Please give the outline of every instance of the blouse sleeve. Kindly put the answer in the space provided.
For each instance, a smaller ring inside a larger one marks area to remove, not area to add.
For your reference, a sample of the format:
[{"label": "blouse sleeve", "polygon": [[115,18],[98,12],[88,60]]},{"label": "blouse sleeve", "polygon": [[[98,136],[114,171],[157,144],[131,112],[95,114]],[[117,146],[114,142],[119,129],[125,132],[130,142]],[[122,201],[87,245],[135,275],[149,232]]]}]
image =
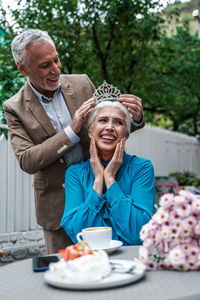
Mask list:
[{"label": "blouse sleeve", "polygon": [[105,201],[91,186],[85,198],[83,192],[81,185],[81,169],[76,167],[76,165],[73,165],[67,169],[65,176],[65,207],[63,216],[61,221],[61,225],[74,243],[78,242],[77,241],[76,236],[78,232],[79,232],[84,228],[96,226],[102,226],[102,217],[101,210]]},{"label": "blouse sleeve", "polygon": [[106,204],[110,212],[110,219],[112,226],[116,233],[119,239],[125,240],[127,244],[141,244],[141,242],[139,234],[142,226],[148,222],[151,218],[153,214],[154,203],[155,199],[155,187],[154,172],[152,163],[148,160],[144,160],[136,172],[132,182],[131,189],[131,193],[129,194],[124,193],[117,182],[111,185],[111,187],[107,190],[106,194],[107,202]]}]

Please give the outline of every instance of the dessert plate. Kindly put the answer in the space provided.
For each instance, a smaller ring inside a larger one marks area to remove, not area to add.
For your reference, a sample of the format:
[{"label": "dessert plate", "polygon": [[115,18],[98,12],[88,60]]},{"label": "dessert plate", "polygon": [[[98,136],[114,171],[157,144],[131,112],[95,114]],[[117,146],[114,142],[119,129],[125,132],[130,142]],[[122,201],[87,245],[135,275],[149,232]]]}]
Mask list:
[{"label": "dessert plate", "polygon": [[110,243],[109,247],[105,248],[101,249],[103,248],[92,248],[92,250],[104,250],[109,254],[113,253],[114,252],[122,246],[124,244],[120,241],[118,240],[112,240]]},{"label": "dessert plate", "polygon": [[[111,272],[107,277],[95,282],[84,282],[70,281],[61,277],[59,278],[54,272],[46,271],[44,275],[45,282],[50,285],[60,288],[64,289],[81,290],[87,290],[102,289],[116,287],[129,284],[137,281],[142,278],[145,274],[145,266],[140,262],[136,260],[135,261],[131,260],[121,260],[118,259],[114,260],[110,260],[111,265],[120,265],[120,272],[115,272],[115,270],[111,271]],[[132,270],[131,272],[127,272],[126,270]]]}]

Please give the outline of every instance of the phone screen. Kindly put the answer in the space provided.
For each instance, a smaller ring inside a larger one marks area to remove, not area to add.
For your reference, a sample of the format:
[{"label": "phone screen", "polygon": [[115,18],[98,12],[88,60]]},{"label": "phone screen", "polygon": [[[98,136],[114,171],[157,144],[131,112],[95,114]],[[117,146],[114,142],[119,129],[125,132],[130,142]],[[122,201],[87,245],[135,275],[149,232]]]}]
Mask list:
[{"label": "phone screen", "polygon": [[49,264],[53,262],[58,262],[59,260],[58,256],[54,255],[49,255],[51,256],[45,256],[33,257],[32,262],[32,267],[34,272],[40,272],[48,270]]},{"label": "phone screen", "polygon": [[58,260],[57,256],[49,256],[45,257],[37,257],[36,260],[36,266],[39,268],[48,267],[51,262],[57,262]]}]

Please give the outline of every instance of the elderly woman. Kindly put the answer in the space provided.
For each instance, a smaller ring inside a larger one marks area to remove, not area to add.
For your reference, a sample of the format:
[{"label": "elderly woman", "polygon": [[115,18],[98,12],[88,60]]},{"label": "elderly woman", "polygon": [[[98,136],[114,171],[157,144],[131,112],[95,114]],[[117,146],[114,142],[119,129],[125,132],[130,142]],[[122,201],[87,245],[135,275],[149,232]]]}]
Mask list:
[{"label": "elderly woman", "polygon": [[70,166],[66,172],[65,183],[66,199],[65,208],[62,220],[61,225],[74,243],[77,243],[76,234],[84,228],[98,226],[112,226],[113,240],[121,240],[124,245],[136,245],[141,243],[139,234],[142,226],[148,222],[153,214],[154,201],[155,197],[154,178],[154,173],[152,164],[149,160],[129,155],[124,150],[125,142],[128,137],[130,132],[131,120],[130,114],[125,106],[118,101],[102,101],[96,105],[89,117],[88,122],[88,132],[91,139],[90,152],[90,160]]}]

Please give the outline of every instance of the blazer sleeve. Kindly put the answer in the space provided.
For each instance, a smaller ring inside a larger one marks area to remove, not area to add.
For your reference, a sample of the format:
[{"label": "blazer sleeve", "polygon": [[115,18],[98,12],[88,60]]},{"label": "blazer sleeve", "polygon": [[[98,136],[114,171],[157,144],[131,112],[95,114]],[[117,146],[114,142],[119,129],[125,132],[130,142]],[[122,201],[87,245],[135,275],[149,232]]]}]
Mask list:
[{"label": "blazer sleeve", "polygon": [[35,143],[33,139],[27,131],[22,122],[22,121],[8,103],[4,103],[4,111],[6,116],[9,132],[10,139],[17,159],[19,163],[21,168],[27,173],[32,174],[36,173],[37,171],[46,167],[53,163],[63,156],[66,152],[72,149],[73,145],[63,130],[58,133],[38,144]]},{"label": "blazer sleeve", "polygon": [[[10,139],[17,159],[22,169],[26,172],[32,174],[51,165],[51,164],[55,162],[74,147],[71,141],[66,134],[64,130],[62,130],[58,133],[56,133],[41,105],[37,101],[33,102],[29,100],[31,103],[31,111],[30,108],[30,103],[27,104],[26,98],[36,97],[29,91],[28,83],[14,96],[5,102],[3,106],[7,121]],[[82,83],[81,87],[76,94],[76,107],[78,107],[93,94],[94,86],[88,76],[84,75],[70,76],[72,75],[65,75],[61,77],[64,88],[69,80],[74,88]],[[85,129],[84,132],[80,132],[81,139],[84,139],[86,134],[87,134]],[[38,116],[40,116],[40,121],[38,121]],[[86,146],[83,151],[87,151]],[[45,123],[45,127],[41,126]],[[71,102],[74,99],[70,99]],[[49,131],[47,133],[47,127]],[[34,114],[35,110],[37,113]]]},{"label": "blazer sleeve", "polygon": [[142,119],[142,120],[140,124],[136,124],[138,123],[132,121],[131,124],[131,130],[130,131],[131,133],[135,131],[144,127],[145,125],[145,119],[143,114]]}]

